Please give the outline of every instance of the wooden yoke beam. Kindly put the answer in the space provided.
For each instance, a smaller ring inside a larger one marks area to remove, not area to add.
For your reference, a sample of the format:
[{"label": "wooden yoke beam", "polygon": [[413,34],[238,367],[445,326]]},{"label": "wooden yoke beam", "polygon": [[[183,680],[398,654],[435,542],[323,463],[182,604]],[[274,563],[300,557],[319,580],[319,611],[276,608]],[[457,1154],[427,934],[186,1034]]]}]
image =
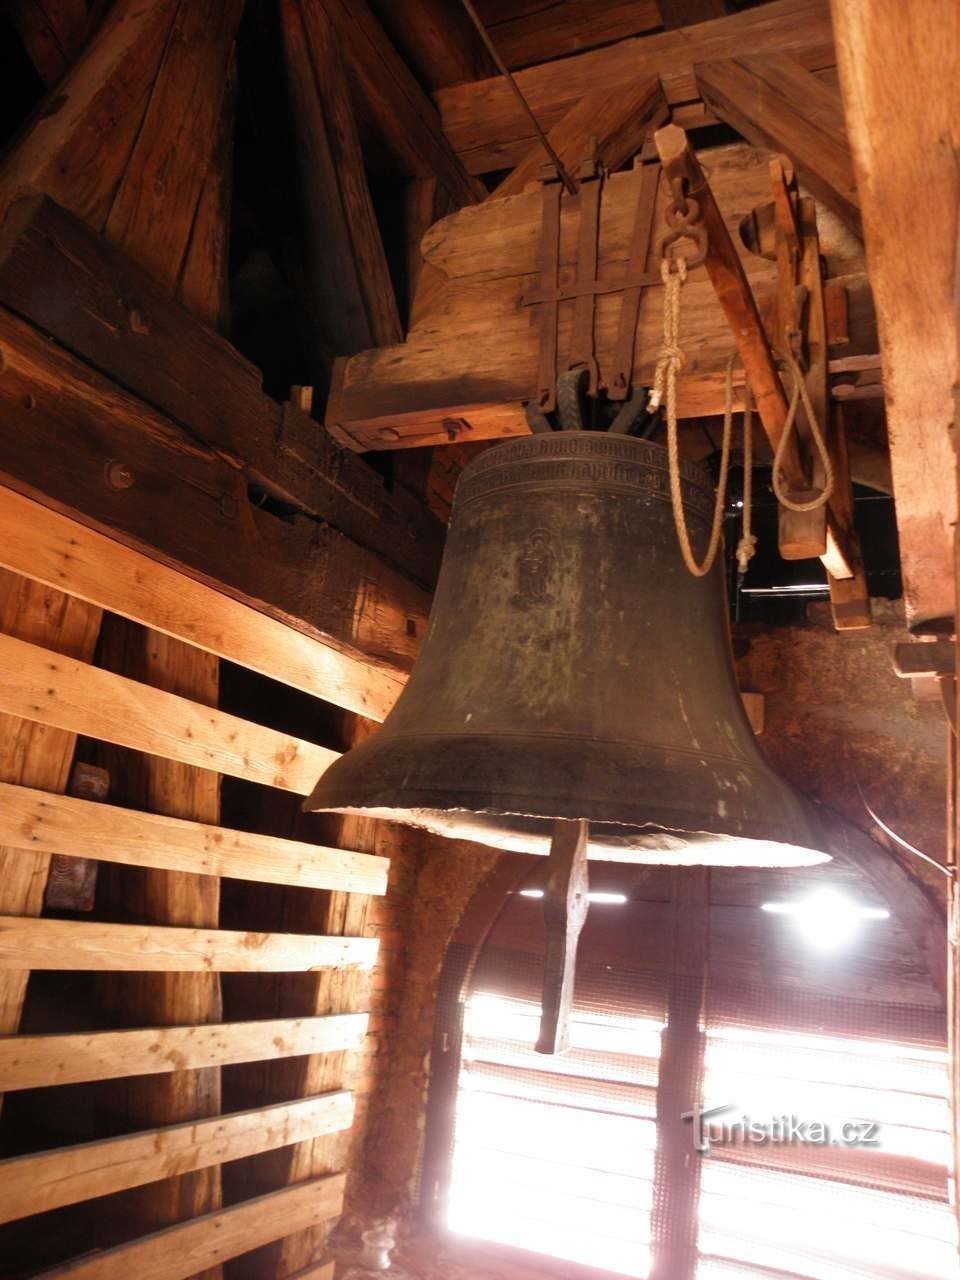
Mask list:
[{"label": "wooden yoke beam", "polygon": [[[697,201],[707,240],[705,267],[728,322],[753,391],[761,424],[774,452],[778,448],[787,423],[788,405],[769,341],[741,261],[703,171],[682,128],[671,124],[655,132],[655,143],[668,180],[675,185],[681,184],[688,195]],[[834,577],[845,578],[852,576],[852,558],[843,532],[828,514],[825,544],[821,553]],[[787,487],[795,492],[810,488],[795,440],[789,440],[780,465]],[[790,543],[781,540],[780,549],[785,558],[806,558],[811,554],[807,542],[792,555]]]}]

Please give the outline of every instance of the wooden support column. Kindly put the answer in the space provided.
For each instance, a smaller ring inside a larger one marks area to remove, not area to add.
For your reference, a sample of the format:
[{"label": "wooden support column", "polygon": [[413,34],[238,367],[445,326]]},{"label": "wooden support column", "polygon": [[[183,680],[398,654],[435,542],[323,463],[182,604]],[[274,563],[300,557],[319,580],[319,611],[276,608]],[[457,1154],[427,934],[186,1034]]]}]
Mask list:
[{"label": "wooden support column", "polygon": [[955,475],[956,389],[960,381],[957,322],[958,207],[960,203],[960,79],[960,7],[930,5],[921,0],[864,4],[856,0],[833,0],[832,10],[848,134],[852,148],[871,283],[875,295],[905,599],[909,624],[952,631],[956,609],[953,538],[958,509]]},{"label": "wooden support column", "polygon": [[653,1266],[649,1280],[694,1280],[697,1269],[697,1209],[699,1197],[701,1154],[694,1148],[695,1127],[682,1116],[702,1106],[702,1083],[705,1045],[705,1007],[709,943],[710,871],[705,867],[693,867],[673,871],[673,947],[657,1089],[657,1147],[655,1169],[655,1197],[652,1219]]}]

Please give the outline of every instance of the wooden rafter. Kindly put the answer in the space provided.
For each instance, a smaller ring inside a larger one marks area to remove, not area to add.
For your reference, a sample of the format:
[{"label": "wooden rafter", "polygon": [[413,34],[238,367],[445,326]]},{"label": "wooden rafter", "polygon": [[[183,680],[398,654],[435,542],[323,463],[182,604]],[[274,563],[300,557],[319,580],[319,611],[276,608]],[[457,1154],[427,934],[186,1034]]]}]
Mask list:
[{"label": "wooden rafter", "polygon": [[[651,74],[659,75],[670,106],[697,103],[699,97],[694,72],[694,63],[771,53],[795,56],[811,71],[834,65],[834,57],[828,0],[776,0],[758,7],[681,30],[622,40],[618,43],[527,68],[517,73],[518,83],[543,127],[552,128],[567,110],[600,85],[611,91]],[[499,80],[491,79],[440,90],[436,95],[445,134],[470,173],[485,173],[518,163],[531,144],[531,128],[508,87]]]},{"label": "wooden rafter", "polygon": [[496,68],[461,4],[442,0],[372,0],[372,8],[390,40],[423,84],[431,91],[447,86],[496,75]]},{"label": "wooden rafter", "polygon": [[479,0],[477,8],[499,53],[508,67],[515,69],[564,56],[656,29],[661,24],[660,6],[652,0],[607,0],[600,6],[593,0],[547,0]]},{"label": "wooden rafter", "polygon": [[856,235],[863,237],[850,148],[846,138],[842,101],[838,93],[792,58],[774,54],[697,65],[697,83],[706,106],[755,145],[786,154],[793,164],[801,182],[816,198],[833,210]]}]

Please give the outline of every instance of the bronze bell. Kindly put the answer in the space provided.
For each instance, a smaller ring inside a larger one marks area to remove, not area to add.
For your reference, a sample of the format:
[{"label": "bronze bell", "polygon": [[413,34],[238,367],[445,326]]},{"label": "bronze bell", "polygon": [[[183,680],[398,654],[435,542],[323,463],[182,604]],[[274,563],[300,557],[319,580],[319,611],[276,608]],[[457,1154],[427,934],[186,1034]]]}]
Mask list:
[{"label": "bronze bell", "polygon": [[[589,820],[589,856],[635,863],[799,866],[828,860],[813,807],[773,772],[760,751],[742,705],[732,664],[722,563],[701,580],[690,575],[682,560],[672,514],[666,449],[649,441],[598,432],[556,432],[515,439],[483,453],[460,477],[427,639],[407,685],[379,732],[336,762],[323,774],[306,806],[309,810],[367,814],[506,849],[547,855],[556,818]],[[710,476],[685,459],[681,465],[683,499],[695,553],[703,555],[715,496]]]}]

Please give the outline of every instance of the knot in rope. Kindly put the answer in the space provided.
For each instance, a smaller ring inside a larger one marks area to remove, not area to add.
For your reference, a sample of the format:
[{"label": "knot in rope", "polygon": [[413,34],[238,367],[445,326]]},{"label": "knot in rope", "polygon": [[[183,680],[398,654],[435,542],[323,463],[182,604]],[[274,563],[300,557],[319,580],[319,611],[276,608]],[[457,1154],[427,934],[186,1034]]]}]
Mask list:
[{"label": "knot in rope", "polygon": [[664,257],[661,262],[661,277],[665,287],[664,298],[664,338],[658,354],[653,386],[648,403],[648,412],[654,412],[675,393],[676,376],[685,364],[685,355],[679,343],[680,305],[680,291],[687,278],[687,263],[683,257],[672,258]]}]

